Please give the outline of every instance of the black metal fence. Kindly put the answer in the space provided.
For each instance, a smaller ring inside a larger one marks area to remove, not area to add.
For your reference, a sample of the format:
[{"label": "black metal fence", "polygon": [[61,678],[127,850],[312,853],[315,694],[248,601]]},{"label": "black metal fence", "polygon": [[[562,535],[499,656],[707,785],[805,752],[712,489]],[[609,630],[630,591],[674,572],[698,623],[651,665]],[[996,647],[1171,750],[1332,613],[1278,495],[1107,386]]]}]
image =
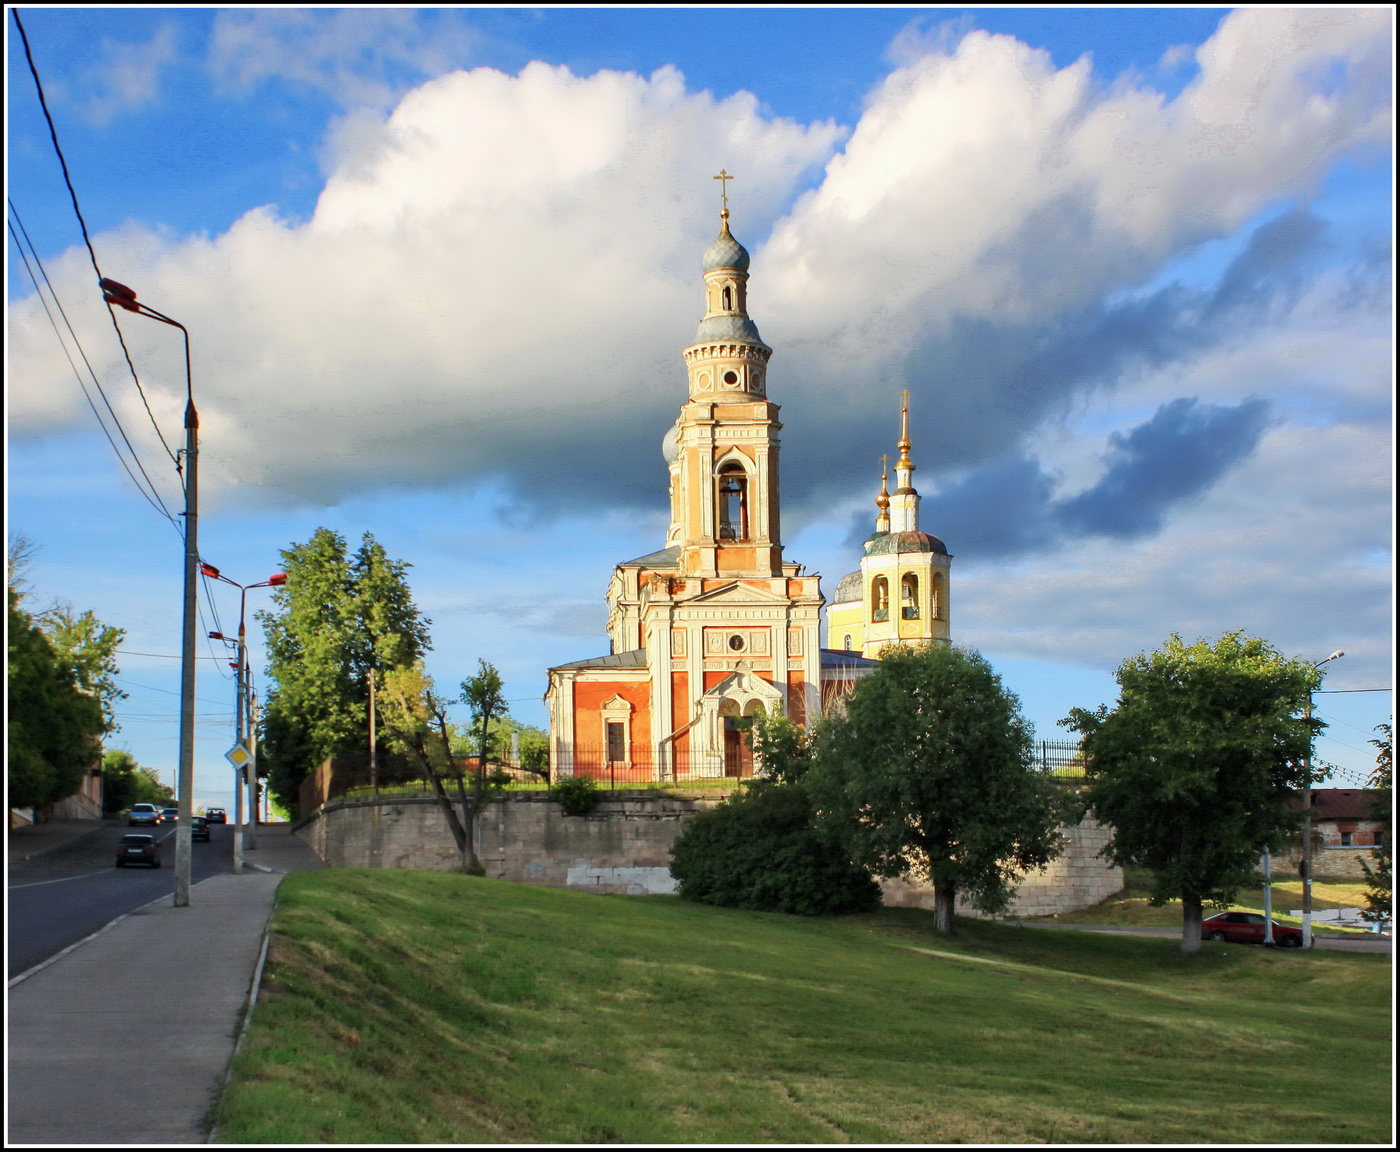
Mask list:
[{"label": "black metal fence", "polygon": [[558,776],[588,776],[613,784],[659,781],[677,781],[731,778],[737,779],[750,778],[755,774],[752,754],[746,743],[739,745],[731,743],[723,751],[707,754],[635,745],[622,749],[584,746],[555,752],[554,770]]},{"label": "black metal fence", "polygon": [[1053,741],[1041,740],[1036,742],[1036,752],[1041,770],[1059,779],[1083,779],[1085,775],[1083,758],[1080,743],[1076,741]]}]

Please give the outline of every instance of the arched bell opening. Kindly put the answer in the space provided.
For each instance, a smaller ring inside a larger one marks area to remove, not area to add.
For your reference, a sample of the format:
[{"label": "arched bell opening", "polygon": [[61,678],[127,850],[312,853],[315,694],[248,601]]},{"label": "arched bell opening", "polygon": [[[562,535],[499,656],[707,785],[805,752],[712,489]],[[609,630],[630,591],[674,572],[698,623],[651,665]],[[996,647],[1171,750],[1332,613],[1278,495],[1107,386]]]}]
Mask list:
[{"label": "arched bell opening", "polygon": [[749,530],[749,487],[748,476],[742,465],[732,461],[721,467],[717,475],[717,501],[719,513],[718,539],[732,541],[748,540]]},{"label": "arched bell opening", "polygon": [[908,620],[920,619],[919,592],[919,580],[917,574],[907,573],[901,579],[901,618]]},{"label": "arched bell opening", "polygon": [[876,623],[888,621],[889,616],[889,590],[887,577],[877,576],[872,583],[871,594],[871,620]]}]

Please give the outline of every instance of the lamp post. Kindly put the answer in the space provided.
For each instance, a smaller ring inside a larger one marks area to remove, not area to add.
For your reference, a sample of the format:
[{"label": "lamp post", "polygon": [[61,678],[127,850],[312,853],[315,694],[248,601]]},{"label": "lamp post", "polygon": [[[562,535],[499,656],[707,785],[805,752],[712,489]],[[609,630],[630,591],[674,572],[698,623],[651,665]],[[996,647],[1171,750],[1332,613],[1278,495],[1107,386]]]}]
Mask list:
[{"label": "lamp post", "polygon": [[177,787],[178,815],[173,903],[177,907],[188,906],[192,857],[191,825],[194,764],[194,705],[195,699],[198,490],[198,416],[193,400],[189,333],[183,324],[137,301],[135,291],[116,281],[104,278],[99,281],[105,303],[180,329],[184,338],[187,397],[185,410],[184,485],[185,503],[183,605],[179,741],[180,747]]},{"label": "lamp post", "polygon": [[[240,609],[237,639],[237,708],[236,731],[237,743],[250,753],[250,759],[237,771],[241,774],[235,787],[236,800],[234,846],[234,871],[241,871],[244,849],[256,849],[256,759],[251,756],[253,743],[252,734],[251,697],[247,680],[246,609],[246,592],[251,589],[284,586],[288,578],[283,573],[273,574],[266,581],[244,586],[226,577],[213,565],[202,563],[200,568],[204,575],[240,588]],[[248,804],[248,823],[245,831],[242,820],[242,788],[246,784]],[[228,640],[220,633],[210,633],[212,638]]]},{"label": "lamp post", "polygon": [[[242,811],[243,793],[240,780],[236,775],[234,793],[233,858],[233,873],[239,874],[243,873],[243,820]],[[244,737],[243,732],[244,711],[242,705],[243,680],[241,659],[237,659],[228,665],[236,671],[236,692],[235,715],[236,746],[242,746]],[[237,655],[237,642],[219,632],[209,632],[209,638],[219,640],[233,647]]]},{"label": "lamp post", "polygon": [[[1313,769],[1312,758],[1313,735],[1311,725],[1313,689],[1309,687],[1305,718],[1308,723],[1308,754],[1305,766],[1304,815],[1304,834],[1302,860],[1303,900],[1302,932],[1304,948],[1311,948],[1313,944],[1312,919],[1312,858],[1311,821]],[[1313,663],[1313,667],[1319,669],[1326,663],[1344,656],[1344,652],[1338,650],[1323,660]]]}]

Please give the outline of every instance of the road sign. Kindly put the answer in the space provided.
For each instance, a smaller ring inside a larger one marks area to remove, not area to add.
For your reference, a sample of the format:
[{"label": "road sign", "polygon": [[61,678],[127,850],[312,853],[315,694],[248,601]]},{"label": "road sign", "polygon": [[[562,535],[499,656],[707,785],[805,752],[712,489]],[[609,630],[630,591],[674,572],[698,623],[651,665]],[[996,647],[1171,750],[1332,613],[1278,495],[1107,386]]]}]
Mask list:
[{"label": "road sign", "polygon": [[243,744],[237,743],[225,755],[227,760],[236,768],[241,769],[247,765],[252,759],[252,755]]}]

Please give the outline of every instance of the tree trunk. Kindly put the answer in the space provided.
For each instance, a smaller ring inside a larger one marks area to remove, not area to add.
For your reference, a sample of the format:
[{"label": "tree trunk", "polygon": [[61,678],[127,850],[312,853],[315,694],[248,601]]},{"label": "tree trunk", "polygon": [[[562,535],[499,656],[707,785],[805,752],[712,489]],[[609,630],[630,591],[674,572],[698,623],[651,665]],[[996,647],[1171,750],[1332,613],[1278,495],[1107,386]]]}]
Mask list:
[{"label": "tree trunk", "polygon": [[474,800],[468,797],[465,790],[462,777],[459,773],[455,778],[458,794],[467,818],[467,845],[464,870],[470,875],[485,876],[485,870],[475,850],[477,824],[481,808],[479,789]]},{"label": "tree trunk", "polygon": [[1183,927],[1181,949],[1182,954],[1195,954],[1199,952],[1201,941],[1201,932],[1203,913],[1203,905],[1201,899],[1183,896]]},{"label": "tree trunk", "polygon": [[934,927],[937,932],[944,935],[953,935],[955,930],[953,916],[956,897],[956,885],[951,881],[934,880],[935,901],[934,912]]},{"label": "tree trunk", "polygon": [[469,847],[469,838],[458,816],[450,798],[443,787],[439,776],[432,766],[429,758],[423,750],[404,739],[403,744],[419,763],[433,788],[437,799],[452,833],[461,858],[461,867],[464,872],[469,870],[468,857]]}]

